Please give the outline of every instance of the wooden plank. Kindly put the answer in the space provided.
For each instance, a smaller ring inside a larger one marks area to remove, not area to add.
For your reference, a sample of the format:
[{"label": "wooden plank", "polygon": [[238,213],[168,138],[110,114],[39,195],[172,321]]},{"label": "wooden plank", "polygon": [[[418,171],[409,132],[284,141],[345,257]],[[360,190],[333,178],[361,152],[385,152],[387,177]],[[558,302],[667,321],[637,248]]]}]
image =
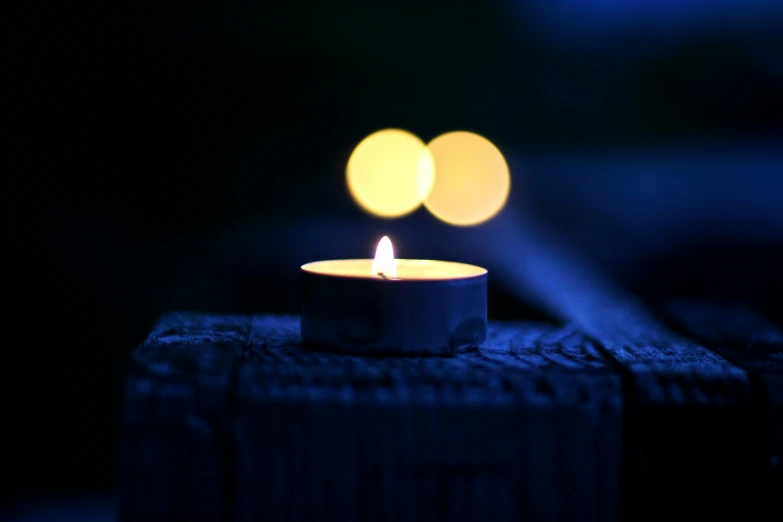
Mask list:
[{"label": "wooden plank", "polygon": [[623,483],[621,517],[635,520],[642,516],[663,517],[675,512],[679,515],[711,517],[742,509],[748,506],[747,496],[737,484],[737,477],[747,477],[757,470],[758,456],[752,443],[759,432],[736,427],[752,425],[755,417],[751,402],[749,385],[745,373],[696,344],[683,340],[662,341],[659,336],[647,343],[642,336],[618,342],[621,337],[608,334],[598,341],[618,360],[625,372],[624,379],[625,414],[624,419]]},{"label": "wooden plank", "polygon": [[299,347],[296,318],[254,317],[249,362],[240,368],[237,396],[237,521],[274,520],[518,520],[522,519],[612,521],[617,515],[620,460],[620,380],[604,356],[572,328],[529,323],[491,325],[488,342],[482,348],[450,358],[417,357],[373,358],[310,352]]},{"label": "wooden plank", "polygon": [[[658,322],[641,303],[609,284],[602,282],[578,287],[585,301],[581,304],[578,296],[561,297],[568,302],[576,322],[618,365],[624,380],[623,459],[621,518],[666,517],[672,513],[709,517],[746,509],[753,494],[737,483],[737,477],[751,475],[758,471],[759,457],[753,442],[759,437],[748,377],[745,371],[703,346],[674,334]],[[580,275],[588,280],[592,273],[585,269]],[[738,430],[736,426],[750,426],[752,429]]]},{"label": "wooden plank", "polygon": [[[602,303],[598,306],[581,306],[576,317],[581,328],[616,363],[623,377],[624,397],[622,495],[620,518],[633,520],[643,517],[665,517],[671,513],[716,516],[728,509],[740,509],[748,505],[747,498],[738,490],[736,476],[747,476],[757,470],[758,455],[754,451],[753,441],[759,432],[736,430],[735,426],[748,426],[755,420],[746,373],[708,349],[673,334],[657,322],[640,303],[609,286],[595,285],[591,290],[602,295],[592,295],[586,302]],[[719,504],[714,501],[716,496],[725,500]]]},{"label": "wooden plank", "polygon": [[[617,517],[620,492],[623,497],[621,515],[663,514],[667,510],[714,514],[747,502],[738,485],[752,481],[757,462],[753,449],[759,433],[753,429],[731,431],[731,425],[752,427],[755,413],[747,407],[745,373],[710,351],[677,338],[664,329],[612,332],[532,323],[493,323],[486,345],[453,358],[368,358],[303,351],[298,345],[298,323],[295,317],[258,316],[253,319],[182,314],[165,318],[147,342],[136,350],[128,381],[120,520],[160,520],[183,516],[190,520],[316,520],[329,518],[395,520],[516,520],[530,517],[566,520],[611,520]],[[621,420],[621,381],[628,398]]]},{"label": "wooden plank", "polygon": [[665,308],[667,314],[677,327],[700,341],[747,371],[750,377],[754,403],[759,415],[754,421],[759,423],[752,430],[761,432],[753,445],[761,452],[765,467],[753,476],[761,479],[755,486],[766,498],[759,499],[762,504],[766,501],[775,502],[783,488],[783,329],[772,323],[751,307],[740,303],[699,303],[682,300],[669,303]]},{"label": "wooden plank", "polygon": [[[667,517],[672,513],[695,514],[701,517],[724,514],[729,504],[737,508],[747,506],[746,498],[739,490],[737,478],[757,470],[758,456],[753,443],[759,436],[748,377],[745,371],[703,346],[673,334],[652,315],[645,305],[616,285],[605,275],[551,234],[520,214],[510,214],[498,218],[484,230],[466,236],[459,245],[483,258],[496,281],[500,280],[513,295],[536,304],[564,321],[575,323],[616,364],[623,377],[624,397],[623,441],[622,518],[631,520],[656,516]],[[736,430],[736,426],[752,426],[747,430]]]},{"label": "wooden plank", "polygon": [[230,465],[233,458],[229,423],[232,376],[237,358],[249,335],[249,320],[243,317],[213,317],[201,314],[174,314],[165,317],[156,325],[147,341],[133,352],[126,382],[123,445],[121,455],[119,520],[153,522],[166,520],[224,521],[233,506],[233,470]]}]

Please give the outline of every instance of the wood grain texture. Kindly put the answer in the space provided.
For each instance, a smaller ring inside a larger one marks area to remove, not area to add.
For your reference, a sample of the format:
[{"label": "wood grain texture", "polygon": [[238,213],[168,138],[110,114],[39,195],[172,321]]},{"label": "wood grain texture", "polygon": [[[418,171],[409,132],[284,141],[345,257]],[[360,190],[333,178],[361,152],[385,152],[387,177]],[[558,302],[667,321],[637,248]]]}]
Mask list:
[{"label": "wood grain texture", "polygon": [[614,332],[606,321],[602,330],[528,322],[491,322],[486,343],[453,357],[366,357],[310,351],[300,347],[298,317],[284,316],[224,317],[199,314],[173,314],[163,319],[147,341],[135,351],[128,380],[121,520],[341,520],[611,520],[690,512],[707,516],[748,504],[742,486],[753,481],[762,461],[758,440],[768,440],[771,432],[759,419],[745,371],[714,352],[674,334],[652,320]]},{"label": "wood grain texture", "polygon": [[573,328],[529,323],[493,324],[486,346],[451,358],[400,357],[374,358],[312,352],[300,347],[296,317],[219,318],[196,314],[176,314],[164,318],[145,344],[137,349],[128,381],[122,520],[159,520],[183,516],[192,520],[512,520],[530,517],[567,520],[612,520],[616,517],[619,491],[621,405],[620,380],[606,359]]},{"label": "wood grain texture", "polygon": [[619,491],[620,443],[620,381],[606,361],[572,330],[534,324],[492,324],[487,347],[449,358],[416,357],[370,358],[307,351],[299,347],[296,319],[253,319],[253,336],[265,342],[254,343],[238,380],[238,454],[244,456],[237,464],[237,520],[518,520],[527,518],[573,520],[614,520]]},{"label": "wood grain texture", "polygon": [[667,304],[666,312],[673,323],[687,333],[748,372],[753,392],[753,401],[758,414],[744,429],[758,433],[753,445],[760,453],[762,472],[754,475],[762,480],[754,486],[772,498],[776,498],[783,489],[783,329],[774,324],[749,306],[736,303],[698,303],[681,300]]},{"label": "wood grain texture", "polygon": [[121,459],[120,520],[150,522],[176,520],[221,521],[226,519],[231,471],[226,441],[231,438],[228,400],[232,386],[232,369],[247,340],[249,330],[246,318],[197,316],[189,314],[171,314],[159,321],[147,341],[133,352],[126,383],[124,435]]},{"label": "wood grain texture", "polygon": [[737,477],[748,476],[757,471],[758,455],[753,442],[760,432],[753,430],[738,430],[736,426],[750,426],[754,418],[749,382],[744,371],[705,347],[672,333],[632,300],[624,298],[627,306],[623,309],[615,305],[616,319],[606,308],[593,311],[599,317],[585,329],[619,366],[624,382],[623,460],[621,517],[634,520],[644,516],[664,517],[674,513],[691,516],[710,517],[747,507],[744,494],[738,494]]}]

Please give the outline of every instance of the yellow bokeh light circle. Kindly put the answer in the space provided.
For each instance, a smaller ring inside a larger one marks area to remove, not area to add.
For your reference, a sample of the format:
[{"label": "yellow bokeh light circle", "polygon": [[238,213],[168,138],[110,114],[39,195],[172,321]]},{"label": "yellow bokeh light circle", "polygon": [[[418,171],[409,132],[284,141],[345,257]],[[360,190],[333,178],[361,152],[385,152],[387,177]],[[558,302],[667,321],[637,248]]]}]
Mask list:
[{"label": "yellow bokeh light circle", "polygon": [[463,131],[456,131],[440,135],[429,143],[428,148],[435,163],[435,176],[434,183],[424,201],[426,208],[441,221],[455,226],[472,226],[485,222],[493,217],[505,206],[510,190],[510,172],[505,159],[497,147],[484,137],[474,133]]},{"label": "yellow bokeh light circle", "polygon": [[348,187],[352,197],[365,211],[380,217],[388,218],[404,216],[419,207],[433,186],[434,172],[434,163],[425,143],[417,137],[409,132],[399,129],[384,129],[369,135],[358,144],[352,153],[347,165],[346,176]]}]

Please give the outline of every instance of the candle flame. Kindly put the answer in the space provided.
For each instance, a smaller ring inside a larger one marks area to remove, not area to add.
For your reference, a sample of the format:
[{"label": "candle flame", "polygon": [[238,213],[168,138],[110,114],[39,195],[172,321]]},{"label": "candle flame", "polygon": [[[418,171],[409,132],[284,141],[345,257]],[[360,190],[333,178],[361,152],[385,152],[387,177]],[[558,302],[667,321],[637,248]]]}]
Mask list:
[{"label": "candle flame", "polygon": [[394,255],[392,244],[388,236],[384,236],[380,241],[378,245],[372,267],[372,275],[384,278],[396,278],[396,261]]}]

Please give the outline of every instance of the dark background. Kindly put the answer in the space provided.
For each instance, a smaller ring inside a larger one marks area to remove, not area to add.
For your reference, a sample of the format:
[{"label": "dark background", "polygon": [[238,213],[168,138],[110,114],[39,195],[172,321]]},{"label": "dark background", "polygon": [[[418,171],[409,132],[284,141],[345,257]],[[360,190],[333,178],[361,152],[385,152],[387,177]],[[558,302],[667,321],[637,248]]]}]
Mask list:
[{"label": "dark background", "polygon": [[[12,37],[6,71],[11,139],[4,189],[7,315],[3,392],[5,500],[38,496],[111,492],[115,485],[123,371],[131,348],[144,339],[156,316],[171,308],[245,312],[296,312],[298,265],[327,257],[368,257],[381,234],[398,234],[400,257],[425,257],[443,227],[422,211],[392,223],[364,214],[351,200],[344,183],[344,166],[353,147],[367,134],[385,127],[407,128],[426,141],[448,130],[470,130],[488,137],[507,155],[515,188],[505,213],[522,209],[650,303],[671,295],[752,301],[772,319],[780,318],[783,263],[783,4],[772,0],[585,0],[313,2],[309,4],[195,1],[16,6],[6,19]],[[513,298],[497,283],[490,290],[490,315],[496,317],[538,316],[538,306]]]}]

